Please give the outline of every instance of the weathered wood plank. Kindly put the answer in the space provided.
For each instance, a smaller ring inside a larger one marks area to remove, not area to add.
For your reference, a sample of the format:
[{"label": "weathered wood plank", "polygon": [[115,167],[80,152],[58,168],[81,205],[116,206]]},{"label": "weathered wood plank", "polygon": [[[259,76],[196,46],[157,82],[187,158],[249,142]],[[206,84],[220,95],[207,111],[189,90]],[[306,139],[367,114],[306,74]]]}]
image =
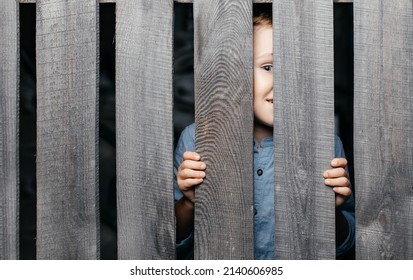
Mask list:
[{"label": "weathered wood plank", "polygon": [[252,101],[252,5],[250,0],[237,1],[201,0],[194,3],[195,39],[195,79],[196,147],[207,167],[207,176],[204,182],[196,191],[195,220],[195,259],[253,259],[253,171],[252,132],[253,124]]},{"label": "weathered wood plank", "polygon": [[38,192],[37,217],[37,259],[95,259],[99,257],[98,176],[97,124],[98,120],[97,106],[98,94],[98,6],[96,0],[77,0],[73,1],[59,0],[39,0],[36,5],[37,95],[37,188]]},{"label": "weathered wood plank", "polygon": [[[271,3],[274,1],[272,0],[252,0],[253,3]],[[338,3],[351,3],[354,1],[352,0],[332,0],[333,2]],[[175,0],[175,2],[186,3],[192,3],[195,1],[193,0]],[[103,1],[111,1],[116,2],[116,0],[100,0]]]},{"label": "weathered wood plank", "polygon": [[[253,0],[253,3],[272,3],[272,0]],[[336,3],[353,3],[353,0],[332,0]],[[193,3],[194,0],[174,0],[175,2],[182,3]],[[18,2],[23,3],[34,3],[37,1],[35,0],[18,0]],[[116,3],[116,0],[99,0],[100,3]]]},{"label": "weathered wood plank", "polygon": [[[273,1],[271,0],[252,0],[253,3],[270,3]],[[184,3],[194,3],[194,0],[174,0],[175,2]]]},{"label": "weathered wood plank", "polygon": [[165,0],[144,0],[134,1],[118,0],[116,19],[116,90],[117,164],[118,216],[118,259],[175,259],[175,234],[173,184],[173,141],[172,58],[173,42],[172,38],[173,22],[173,1]]},{"label": "weathered wood plank", "polygon": [[335,259],[335,210],[334,193],[324,185],[322,174],[329,167],[334,155],[334,136],[333,19],[333,4],[331,0],[287,1],[278,0],[273,2],[274,32],[274,97],[275,115],[274,124],[275,174],[275,210],[276,214],[275,231],[275,245],[276,259]]},{"label": "weathered wood plank", "polygon": [[355,89],[354,106],[355,120],[354,142],[357,231],[356,255],[358,259],[413,259],[413,99],[412,95],[413,83],[413,17],[412,0],[388,1],[358,1],[354,3]]},{"label": "weathered wood plank", "polygon": [[18,4],[12,0],[2,1],[0,7],[0,49],[0,151],[0,260],[9,259],[18,259],[19,254],[18,233],[19,229],[18,224],[18,185],[19,179],[18,156],[18,121],[19,55],[18,18]]}]

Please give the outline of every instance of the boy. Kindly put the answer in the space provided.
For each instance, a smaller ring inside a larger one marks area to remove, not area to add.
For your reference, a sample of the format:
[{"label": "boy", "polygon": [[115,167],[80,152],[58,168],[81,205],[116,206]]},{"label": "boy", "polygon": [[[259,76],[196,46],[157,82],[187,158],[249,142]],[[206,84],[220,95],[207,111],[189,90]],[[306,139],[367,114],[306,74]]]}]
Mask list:
[{"label": "boy", "polygon": [[[265,10],[260,11],[254,10],[254,100],[254,208],[256,212],[254,219],[254,249],[255,259],[274,259],[274,180],[273,143],[272,139],[273,131],[273,117],[274,111],[273,107],[272,38],[272,14]],[[178,251],[188,250],[192,251],[191,244],[194,221],[194,187],[202,183],[206,173],[206,165],[201,160],[201,156],[195,152],[195,127],[193,123],[183,131],[176,149],[174,162],[175,184],[175,197],[177,201],[175,207],[177,234]],[[336,253],[338,257],[348,251],[354,244],[355,227],[354,212],[354,202],[347,173],[345,169],[347,164],[340,140],[336,137],[336,157],[331,163],[332,168],[324,172],[325,185],[331,187],[336,195],[336,206],[338,210],[336,215],[337,243]]]}]

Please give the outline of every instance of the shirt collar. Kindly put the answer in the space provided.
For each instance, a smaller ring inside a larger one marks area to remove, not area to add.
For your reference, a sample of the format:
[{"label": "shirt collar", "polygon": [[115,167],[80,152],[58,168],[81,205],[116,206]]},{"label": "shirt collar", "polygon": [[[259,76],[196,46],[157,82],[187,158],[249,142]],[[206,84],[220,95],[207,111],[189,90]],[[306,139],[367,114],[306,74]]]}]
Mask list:
[{"label": "shirt collar", "polygon": [[255,138],[253,142],[254,144],[254,151],[258,151],[258,146],[260,143],[261,148],[272,147],[273,145],[273,136],[267,136],[260,142],[258,142]]}]

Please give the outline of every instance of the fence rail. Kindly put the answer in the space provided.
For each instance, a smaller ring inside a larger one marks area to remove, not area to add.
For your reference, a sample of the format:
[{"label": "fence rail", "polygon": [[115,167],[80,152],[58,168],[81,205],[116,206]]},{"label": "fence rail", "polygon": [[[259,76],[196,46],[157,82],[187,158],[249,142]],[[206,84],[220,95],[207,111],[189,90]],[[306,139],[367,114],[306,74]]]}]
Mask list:
[{"label": "fence rail", "polygon": [[[322,171],[327,168],[333,155],[334,108],[333,97],[333,2],[346,3],[353,1],[310,0],[304,1],[194,0],[195,42],[195,82],[197,145],[208,165],[209,177],[197,191],[197,206],[195,214],[195,257],[199,259],[253,259],[252,134],[252,97],[242,93],[252,92],[252,3],[273,2],[274,28],[275,91],[281,102],[275,102],[275,184],[276,257],[283,259],[331,259],[335,257],[334,195],[323,187]],[[42,259],[99,259],[99,224],[97,162],[99,43],[99,3],[111,3],[115,1],[79,0],[70,1],[60,0],[3,0],[0,11],[0,159],[0,259],[18,259],[19,161],[18,157],[19,31],[19,3],[36,3],[37,133],[37,258]],[[413,259],[413,99],[410,92],[413,87],[413,0],[378,1],[354,1],[354,132],[357,235],[357,259]],[[175,230],[173,188],[172,78],[173,0],[116,0],[116,110],[118,237],[118,255],[120,259],[175,259]],[[188,4],[193,1],[174,1]]]}]

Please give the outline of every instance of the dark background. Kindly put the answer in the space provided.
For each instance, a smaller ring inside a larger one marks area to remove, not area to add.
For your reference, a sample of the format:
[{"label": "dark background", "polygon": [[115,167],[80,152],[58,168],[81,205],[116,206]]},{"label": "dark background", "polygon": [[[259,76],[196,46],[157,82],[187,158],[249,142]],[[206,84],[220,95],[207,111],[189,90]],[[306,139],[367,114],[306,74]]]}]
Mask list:
[{"label": "dark background", "polygon": [[[101,259],[117,259],[116,236],[116,195],[115,138],[115,4],[100,4],[100,74],[99,97],[99,189],[101,228]],[[35,4],[20,4],[21,75],[20,88],[20,259],[36,259],[36,173],[36,83],[35,38]],[[353,178],[353,94],[353,13],[352,4],[334,4],[335,33],[335,110],[336,132],[342,139],[348,159],[351,178]],[[175,144],[183,128],[194,121],[193,68],[193,27],[192,4],[175,4],[174,65],[174,124]],[[354,250],[344,258],[354,259]]]}]

